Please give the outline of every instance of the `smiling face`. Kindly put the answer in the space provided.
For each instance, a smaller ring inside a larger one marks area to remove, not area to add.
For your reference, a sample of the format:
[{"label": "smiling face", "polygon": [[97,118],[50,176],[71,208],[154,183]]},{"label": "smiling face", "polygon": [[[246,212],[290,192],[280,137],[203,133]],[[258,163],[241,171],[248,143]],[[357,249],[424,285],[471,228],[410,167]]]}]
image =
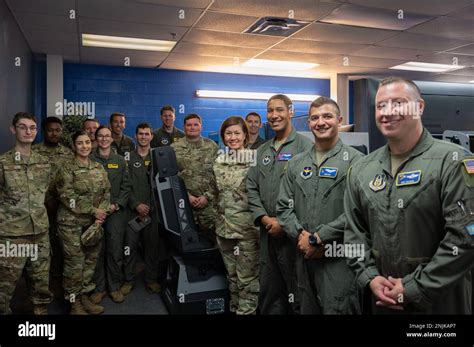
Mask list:
[{"label": "smiling face", "polygon": [[96,138],[98,147],[102,149],[107,149],[111,146],[112,140],[112,133],[110,129],[106,128],[102,128],[101,130],[96,133]]},{"label": "smiling face", "polygon": [[276,132],[280,132],[285,130],[290,124],[292,115],[293,115],[293,111],[288,108],[283,100],[279,99],[273,99],[268,102],[267,108],[267,119],[272,129]]},{"label": "smiling face", "polygon": [[311,107],[309,114],[308,123],[310,129],[315,137],[316,141],[330,141],[336,138],[338,134],[338,127],[342,122],[342,117],[338,115],[338,111],[333,105],[329,104],[325,104],[319,107]]},{"label": "smiling face", "polygon": [[150,128],[138,128],[136,135],[136,138],[138,143],[140,147],[148,147],[153,137],[153,136],[152,132]]},{"label": "smiling face", "polygon": [[17,142],[21,144],[32,144],[37,134],[37,127],[36,122],[30,119],[26,118],[20,118],[16,123],[15,127],[10,127],[11,132],[15,135]]},{"label": "smiling face", "polygon": [[111,126],[112,130],[115,135],[120,136],[123,134],[123,130],[125,129],[125,117],[123,116],[114,116],[111,122]]},{"label": "smiling face", "polygon": [[164,110],[162,114],[161,113],[161,118],[162,122],[165,127],[170,128],[174,126],[175,116],[175,114],[170,110]]},{"label": "smiling face", "polygon": [[424,108],[424,100],[421,99],[416,91],[408,84],[401,82],[394,82],[380,87],[376,96],[376,102],[375,119],[377,127],[386,138],[392,140],[401,141],[405,138],[412,136],[412,134],[421,124],[421,120],[420,116],[423,112]]},{"label": "smiling face", "polygon": [[231,149],[236,150],[243,149],[245,146],[245,142],[246,136],[244,131],[240,125],[233,125],[228,127],[227,127],[224,132],[224,144],[230,148]]},{"label": "smiling face", "polygon": [[74,142],[73,147],[73,149],[76,155],[82,158],[87,158],[91,152],[92,144],[92,143],[88,135],[79,135]]},{"label": "smiling face", "polygon": [[184,131],[187,138],[194,139],[201,136],[202,129],[202,125],[198,118],[191,118],[187,119],[184,125]]},{"label": "smiling face", "polygon": [[259,133],[259,129],[261,128],[261,121],[259,117],[255,115],[248,115],[246,121],[248,125],[250,135],[255,135]]}]

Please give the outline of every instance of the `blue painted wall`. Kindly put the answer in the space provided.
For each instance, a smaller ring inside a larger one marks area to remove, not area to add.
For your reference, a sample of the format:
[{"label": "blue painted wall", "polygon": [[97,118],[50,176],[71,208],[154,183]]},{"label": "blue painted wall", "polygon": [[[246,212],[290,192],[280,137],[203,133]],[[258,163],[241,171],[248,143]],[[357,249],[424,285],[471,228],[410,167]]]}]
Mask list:
[{"label": "blue painted wall", "polygon": [[[319,79],[293,78],[231,74],[152,69],[76,64],[64,64],[64,96],[68,101],[95,102],[96,115],[101,123],[107,123],[109,115],[114,112],[124,112],[127,117],[126,133],[132,137],[137,123],[147,121],[154,127],[161,127],[160,108],[167,103],[176,107],[176,125],[181,129],[185,114],[195,112],[201,115],[204,124],[203,135],[207,136],[211,131],[218,131],[223,120],[230,115],[244,115],[253,110],[262,115],[265,121],[266,109],[266,100],[248,100],[212,99],[195,97],[196,89],[207,89],[283,93],[316,94],[329,96],[330,90],[329,80]],[[307,113],[309,102],[295,102],[296,116]],[[184,109],[180,114],[179,105],[184,105]]]}]

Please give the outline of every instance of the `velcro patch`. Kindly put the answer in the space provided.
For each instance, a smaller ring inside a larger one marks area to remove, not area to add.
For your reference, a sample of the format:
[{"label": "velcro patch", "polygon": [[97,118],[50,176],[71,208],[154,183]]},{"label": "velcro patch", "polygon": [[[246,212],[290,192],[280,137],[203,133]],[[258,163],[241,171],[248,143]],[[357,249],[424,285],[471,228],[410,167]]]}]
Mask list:
[{"label": "velcro patch", "polygon": [[421,182],[421,174],[422,174],[421,170],[417,170],[415,171],[398,173],[396,181],[396,187],[400,186],[415,185]]}]

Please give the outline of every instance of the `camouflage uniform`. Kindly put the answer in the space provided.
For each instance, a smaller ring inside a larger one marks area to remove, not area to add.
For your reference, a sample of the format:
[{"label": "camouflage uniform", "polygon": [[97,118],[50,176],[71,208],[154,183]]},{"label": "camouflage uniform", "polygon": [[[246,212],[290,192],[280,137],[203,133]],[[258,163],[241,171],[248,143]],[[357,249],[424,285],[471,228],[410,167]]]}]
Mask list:
[{"label": "camouflage uniform", "polygon": [[173,129],[172,133],[167,133],[169,132],[165,131],[163,127],[162,127],[154,131],[154,135],[150,145],[152,149],[153,148],[164,146],[168,146],[172,144],[181,138],[185,137],[185,134],[179,129],[175,127],[173,127]]},{"label": "camouflage uniform", "polygon": [[114,140],[111,145],[112,149],[118,154],[122,156],[126,156],[126,153],[131,153],[136,147],[134,142],[132,138],[124,134],[123,134],[121,139],[119,140]]},{"label": "camouflage uniform", "polygon": [[[51,260],[50,273],[53,279],[55,277],[59,283],[62,276],[63,266],[63,257],[58,234],[57,219],[57,213],[59,202],[57,195],[55,184],[53,184],[50,191],[48,193],[45,201],[50,225],[49,229],[49,233],[51,249]],[[53,178],[55,178],[61,166],[61,163],[72,158],[74,154],[71,149],[65,146],[60,143],[56,146],[48,146],[43,142],[32,146],[32,149],[49,159],[52,166]]]},{"label": "camouflage uniform", "polygon": [[150,208],[149,216],[153,220],[138,233],[127,227],[125,239],[125,244],[128,249],[124,261],[125,281],[134,283],[136,275],[136,266],[139,240],[141,232],[143,237],[145,272],[145,282],[149,283],[157,281],[158,277],[158,269],[159,257],[162,253],[159,248],[158,219],[153,200],[149,174],[151,166],[150,152],[146,157],[142,158],[136,150],[130,153],[129,169],[131,186],[131,191],[128,203],[128,221],[137,217],[136,207],[141,203],[148,205]]},{"label": "camouflage uniform", "polygon": [[[214,169],[218,190],[218,211],[216,227],[217,243],[222,255],[228,274],[229,288],[231,296],[230,310],[239,314],[255,314],[258,305],[259,283],[259,229],[253,225],[254,220],[248,204],[246,183],[247,173],[251,163],[243,158],[243,160],[233,161],[227,154],[222,154],[215,160]],[[250,150],[238,151],[250,153],[255,152]]]},{"label": "camouflage uniform", "polygon": [[193,213],[196,223],[199,227],[200,231],[208,235],[213,241],[215,238],[214,234],[216,215],[216,184],[213,173],[213,165],[217,155],[218,147],[216,143],[209,139],[202,138],[197,142],[193,143],[188,141],[185,137],[175,142],[171,145],[175,149],[179,170],[178,175],[184,180],[188,193],[196,197],[205,196],[209,202],[203,209],[197,209],[193,208]]},{"label": "camouflage uniform", "polygon": [[95,215],[97,208],[107,211],[110,204],[110,185],[106,172],[100,164],[91,160],[88,164],[82,164],[76,158],[72,159],[64,163],[62,168],[59,172],[57,180],[57,188],[61,204],[58,210],[58,216],[59,236],[61,240],[64,253],[64,262],[63,283],[66,300],[75,301],[81,294],[87,294],[94,290],[95,286],[92,280],[101,246],[101,242],[93,246],[86,247],[81,244],[80,237],[83,231],[95,222]]},{"label": "camouflage uniform", "polygon": [[48,159],[33,150],[28,158],[20,157],[19,153],[12,150],[0,155],[0,243],[3,249],[10,248],[14,245],[23,245],[30,244],[38,247],[37,258],[14,256],[10,257],[3,253],[0,259],[0,314],[11,314],[9,304],[14,292],[16,285],[25,267],[33,304],[46,304],[52,301],[52,296],[49,290],[49,279],[50,249],[48,229],[49,225],[44,200],[51,181],[51,166]]},{"label": "camouflage uniform", "polygon": [[105,238],[98,262],[94,278],[94,281],[97,287],[96,291],[101,292],[105,291],[107,286],[109,293],[119,290],[123,280],[123,269],[124,246],[126,227],[128,223],[126,209],[131,189],[128,166],[124,158],[119,155],[111,152],[108,158],[100,156],[97,150],[90,155],[92,160],[101,164],[107,172],[109,181],[111,185],[110,198],[112,204],[118,204],[120,208],[109,216],[104,224]]}]

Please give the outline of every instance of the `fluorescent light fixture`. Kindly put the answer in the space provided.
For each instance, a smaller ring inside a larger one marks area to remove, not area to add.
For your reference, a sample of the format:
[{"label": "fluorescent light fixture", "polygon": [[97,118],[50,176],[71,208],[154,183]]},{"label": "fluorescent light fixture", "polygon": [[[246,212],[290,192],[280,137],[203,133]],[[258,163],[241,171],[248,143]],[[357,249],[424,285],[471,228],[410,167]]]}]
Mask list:
[{"label": "fluorescent light fixture", "polygon": [[250,67],[270,69],[291,70],[308,70],[315,67],[319,66],[319,64],[311,63],[298,62],[286,61],[275,60],[259,59],[251,59],[242,64],[242,65],[246,67]]},{"label": "fluorescent light fixture", "polygon": [[[207,90],[196,90],[196,96],[206,98],[214,98],[237,99],[260,100],[268,100],[272,96],[278,93],[243,92],[235,91],[229,91]],[[312,101],[319,97],[319,95],[301,94],[285,94],[293,101]]]},{"label": "fluorescent light fixture", "polygon": [[419,62],[408,62],[403,64],[391,67],[389,69],[406,70],[414,71],[435,72],[443,72],[461,69],[465,66],[445,64],[439,64]]},{"label": "fluorescent light fixture", "polygon": [[135,38],[89,34],[82,33],[82,45],[84,46],[108,48],[115,48],[137,50],[168,52],[171,51],[177,42],[173,41],[159,40]]},{"label": "fluorescent light fixture", "polygon": [[472,81],[469,81],[469,83],[474,83],[474,80],[470,80]]}]

